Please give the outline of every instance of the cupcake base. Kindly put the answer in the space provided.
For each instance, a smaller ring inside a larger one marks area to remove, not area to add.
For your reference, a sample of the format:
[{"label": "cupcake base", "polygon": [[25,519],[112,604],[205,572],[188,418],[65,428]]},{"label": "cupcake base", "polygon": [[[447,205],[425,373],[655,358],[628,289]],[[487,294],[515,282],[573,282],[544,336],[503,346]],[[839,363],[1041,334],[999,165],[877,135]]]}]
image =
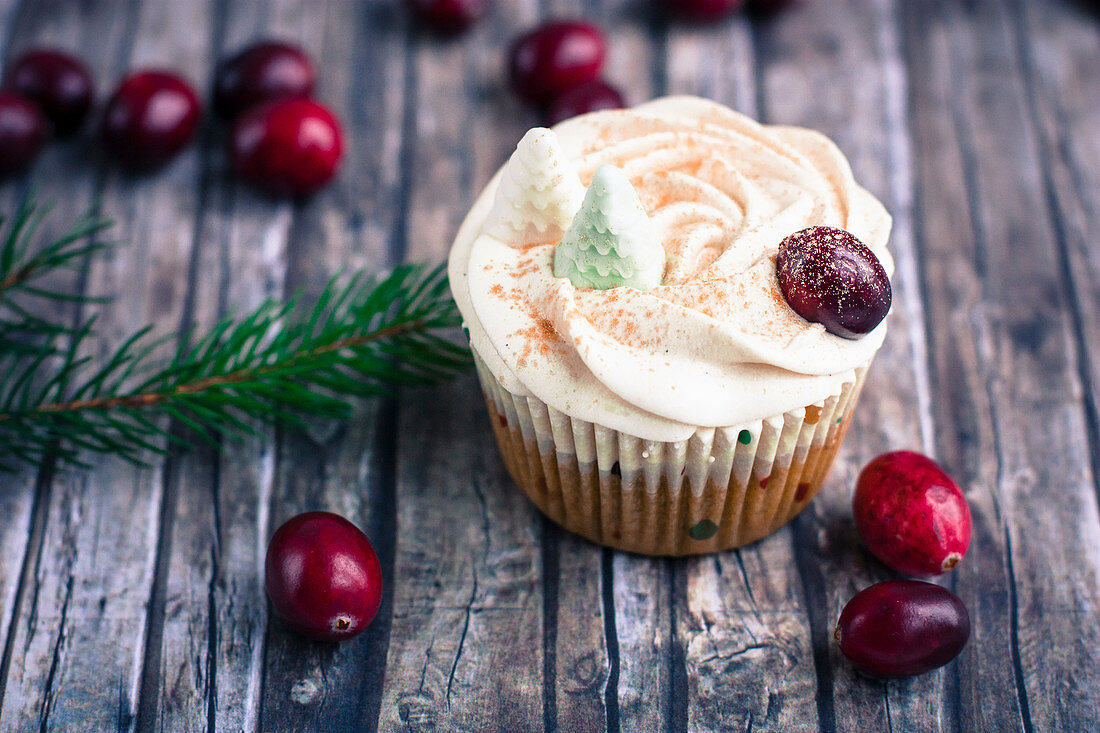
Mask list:
[{"label": "cupcake base", "polygon": [[775,532],[805,508],[821,487],[849,425],[867,367],[856,370],[854,380],[844,383],[838,393],[816,404],[740,426],[698,429],[688,440],[673,442],[649,441],[568,416],[529,395],[515,395],[502,388],[475,352],[475,361],[498,445],[510,475],[542,512],[563,527],[601,545],[643,554],[673,556],[708,553],[742,546]]}]

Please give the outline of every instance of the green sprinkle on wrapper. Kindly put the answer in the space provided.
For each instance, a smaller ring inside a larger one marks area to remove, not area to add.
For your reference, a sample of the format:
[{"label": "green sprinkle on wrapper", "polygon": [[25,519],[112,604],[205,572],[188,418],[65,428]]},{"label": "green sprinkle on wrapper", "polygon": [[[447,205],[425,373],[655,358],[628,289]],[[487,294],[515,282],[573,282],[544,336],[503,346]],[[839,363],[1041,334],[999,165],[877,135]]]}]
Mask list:
[{"label": "green sprinkle on wrapper", "polygon": [[689,529],[689,534],[692,539],[699,540],[706,540],[711,538],[717,533],[718,525],[714,522],[705,518]]}]

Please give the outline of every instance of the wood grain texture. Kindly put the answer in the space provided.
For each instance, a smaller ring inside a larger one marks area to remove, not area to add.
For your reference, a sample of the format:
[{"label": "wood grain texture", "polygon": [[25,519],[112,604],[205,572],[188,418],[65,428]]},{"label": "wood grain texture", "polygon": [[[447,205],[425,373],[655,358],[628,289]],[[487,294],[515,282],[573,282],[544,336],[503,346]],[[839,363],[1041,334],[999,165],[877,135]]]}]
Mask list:
[{"label": "wood grain texture", "polygon": [[415,426],[417,440],[400,444],[398,461],[399,537],[395,576],[404,579],[395,589],[393,625],[379,728],[426,730],[432,729],[509,730],[539,727],[542,719],[542,640],[537,513],[514,487],[497,457],[477,449],[481,442],[492,439],[476,381],[468,376],[455,385],[423,395],[423,399],[403,405],[400,424],[402,436]]},{"label": "wood grain texture", "polygon": [[[605,75],[632,103],[665,93],[701,93],[771,122],[806,125],[830,135],[850,159],[855,175],[894,213],[894,312],[847,442],[821,495],[793,525],[746,549],[703,558],[664,561],[605,550],[557,529],[515,489],[496,452],[474,377],[364,405],[347,425],[318,421],[303,432],[275,430],[222,452],[177,453],[143,471],[104,458],[88,473],[31,472],[0,481],[0,632],[4,640],[0,729],[6,730],[982,730],[1089,730],[1100,727],[1100,511],[1100,357],[1100,255],[1100,18],[1072,0],[807,1],[775,19],[739,15],[708,27],[667,22],[648,0],[530,0],[502,3],[470,35],[447,41],[419,31],[391,0],[243,3],[216,0],[0,1],[0,59],[40,42],[80,50],[106,91],[131,64],[178,67],[205,89],[215,58],[259,36],[300,42],[319,61],[321,97],[345,123],[348,151],[337,182],[306,202],[279,202],[255,194],[232,179],[221,150],[226,129],[211,123],[199,143],[160,174],[137,179],[117,174],[92,153],[89,136],[49,146],[29,176],[0,183],[4,211],[24,197],[32,177],[44,198],[58,200],[56,229],[98,197],[131,244],[68,281],[73,291],[112,291],[118,299],[103,315],[101,351],[150,319],[169,333],[297,288],[313,293],[340,268],[386,269],[402,259],[441,261],[470,202],[540,114],[513,99],[503,72],[507,40],[542,19],[587,16],[605,27],[611,48]],[[973,549],[957,571],[942,581],[970,607],[975,636],[957,663],[924,677],[884,684],[855,675],[830,640],[842,604],[860,588],[893,575],[861,550],[850,516],[850,492],[861,465],[879,452],[903,446],[932,452],[961,482],[975,513]],[[387,591],[378,618],[362,638],[338,646],[303,642],[270,614],[262,586],[263,553],[274,526],[310,508],[337,511],[363,526],[379,551]]]},{"label": "wood grain texture", "polygon": [[[274,479],[274,452],[271,430],[264,437],[234,445],[220,458],[205,451],[180,455],[165,508],[170,520],[165,523],[158,578],[164,589],[163,616],[156,617],[147,645],[146,663],[159,671],[146,674],[140,723],[162,730],[256,730],[268,605],[262,587],[263,554],[267,537],[267,505]],[[286,240],[291,218],[290,204],[276,204],[255,196],[226,179],[222,149],[224,129],[208,129],[202,142],[204,171],[199,183],[204,203],[196,222],[196,240],[200,245],[194,259],[191,322],[201,330],[232,309],[246,309],[283,292]],[[279,27],[266,27],[255,6],[235,4],[213,9],[211,45],[219,56],[249,41],[260,31],[279,32]]]},{"label": "wood grain texture", "polygon": [[[468,376],[449,386],[403,394],[397,433],[397,533],[393,619],[379,722],[379,730],[508,730],[540,727],[543,717],[543,635],[538,513],[511,483],[497,454],[483,449],[493,443],[477,381]],[[406,172],[411,173],[406,255],[413,260],[443,260],[473,194],[505,158],[524,128],[522,121],[493,108],[503,84],[500,50],[490,39],[499,37],[514,21],[511,12],[529,12],[524,7],[500,6],[500,12],[462,44],[418,34],[412,44],[410,96],[415,106]],[[499,136],[487,135],[475,111],[483,109],[501,125]]]},{"label": "wood grain texture", "polygon": [[1063,277],[1071,294],[1066,301],[1076,337],[1076,358],[1078,362],[1092,454],[1092,474],[1100,498],[1100,361],[1091,345],[1100,344],[1100,284],[1100,266],[1093,243],[1100,232],[1100,137],[1096,132],[1100,118],[1100,86],[1095,69],[1100,68],[1100,27],[1095,6],[1090,11],[1078,4],[1026,2],[1014,9],[1015,28],[1029,109],[1039,136],[1040,154],[1044,162],[1044,190],[1061,255]]},{"label": "wood grain texture", "polygon": [[[195,228],[205,203],[203,182],[206,150],[195,145],[150,180],[110,170],[109,184],[102,196],[105,215],[128,224],[122,233],[129,243],[126,256],[101,269],[93,262],[88,285],[92,292],[124,291],[109,308],[122,308],[114,319],[101,321],[105,339],[100,355],[143,324],[153,324],[167,336],[179,331],[192,319],[194,278],[192,266],[202,247]],[[169,616],[174,611],[165,607],[161,578],[164,543],[171,540],[171,501],[179,482],[177,453],[153,461],[154,470],[135,472],[129,467],[119,467],[120,475],[135,474],[130,510],[143,518],[131,524],[121,523],[116,541],[135,555],[140,551],[143,563],[130,562],[132,569],[141,568],[141,576],[130,577],[114,571],[146,596],[137,607],[138,591],[121,595],[136,607],[118,615],[100,605],[107,619],[128,624],[120,639],[93,637],[98,644],[117,645],[117,653],[127,653],[136,705],[125,713],[128,719],[140,713],[148,685],[149,643],[155,643],[162,611]],[[213,57],[213,1],[153,8],[144,4],[136,13],[133,42],[124,74],[136,68],[174,68],[199,90],[211,73]],[[92,509],[89,516],[95,521],[113,521],[124,514],[109,480],[103,484],[91,483]],[[100,653],[96,647],[75,650],[73,666],[93,666]],[[93,689],[58,685],[59,691],[83,704],[94,698]],[[126,278],[141,275],[144,288],[131,288]],[[105,502],[110,513],[98,518],[98,502]],[[171,684],[182,669],[172,669],[167,676]],[[193,704],[188,700],[173,700],[166,706]],[[186,35],[175,32],[181,26],[190,29]]]},{"label": "wood grain texture", "polygon": [[[25,607],[26,594],[33,591],[52,485],[52,471],[27,470],[18,477],[7,476],[0,479],[0,511],[6,520],[0,526],[0,584],[3,606],[0,628],[5,643],[2,669],[0,673],[0,689],[7,689],[8,672],[16,652],[13,619]],[[46,7],[31,9],[14,1],[0,5],[0,17],[5,18],[0,40],[4,45],[3,56],[10,59],[33,43],[45,43],[68,48],[79,48],[98,37],[104,43],[86,58],[94,74],[107,75],[114,68],[116,44],[128,45],[126,24],[106,13],[93,13],[80,16],[64,15],[49,20],[50,9]],[[44,222],[40,233],[44,241],[63,233],[65,227],[90,206],[98,188],[96,176],[90,175],[83,159],[84,141],[78,138],[46,147],[26,178],[35,180],[41,201],[53,202],[53,215]],[[14,210],[29,192],[28,180],[18,180],[0,188],[0,199],[5,213]],[[70,271],[56,274],[53,286],[79,293],[84,287],[84,273]],[[75,317],[74,308],[65,304],[50,307],[50,315],[68,323]]]},{"label": "wood grain texture", "polygon": [[[163,473],[158,469],[140,471],[113,460],[102,460],[95,472],[54,477],[42,505],[46,516],[35,562],[25,575],[21,612],[27,620],[9,636],[10,657],[4,700],[4,718],[45,730],[99,730],[132,727],[136,708]],[[193,187],[184,183],[194,177],[194,154],[184,156],[155,182],[141,183],[110,174],[111,185],[101,194],[106,215],[128,221],[121,233],[147,246],[121,248],[87,272],[88,290],[118,294],[98,323],[104,349],[147,322],[160,318],[177,325],[187,284],[186,267],[191,242],[190,217],[194,208]],[[113,81],[132,52],[147,64],[149,47],[139,48],[133,39],[159,22],[148,12],[119,17],[117,8],[100,15],[93,11],[62,22],[89,34],[81,40],[99,51],[91,57],[93,67]],[[202,66],[209,50],[190,38],[155,48],[167,64]],[[97,186],[104,179],[85,161],[78,172],[55,181],[53,191],[64,202],[86,185]],[[60,8],[24,5],[30,26],[53,27]],[[39,11],[52,17],[34,19]],[[129,287],[135,277],[143,286]],[[181,13],[199,9],[182,7]]]},{"label": "wood grain texture", "polygon": [[[1055,230],[1043,191],[1044,164],[1030,115],[1011,7],[1002,2],[972,5],[906,6],[906,28],[914,88],[920,235],[938,400],[939,451],[967,488],[976,524],[969,557],[956,574],[958,590],[976,622],[970,649],[960,660],[960,725],[964,728],[1087,729],[1096,726],[1097,662],[1092,650],[1097,649],[1098,518],[1073,330]],[[992,691],[1016,691],[995,706],[983,704]],[[1052,650],[1057,650],[1058,665],[1047,663]]]},{"label": "wood grain texture", "polygon": [[548,701],[544,715],[546,728],[574,731],[606,730],[616,719],[618,711],[614,703],[608,703],[608,686],[618,681],[613,680],[609,645],[618,641],[607,632],[614,610],[607,609],[604,594],[610,579],[610,553],[605,560],[603,551],[583,539],[563,531],[545,519],[542,532],[545,646],[547,658],[544,663]]}]

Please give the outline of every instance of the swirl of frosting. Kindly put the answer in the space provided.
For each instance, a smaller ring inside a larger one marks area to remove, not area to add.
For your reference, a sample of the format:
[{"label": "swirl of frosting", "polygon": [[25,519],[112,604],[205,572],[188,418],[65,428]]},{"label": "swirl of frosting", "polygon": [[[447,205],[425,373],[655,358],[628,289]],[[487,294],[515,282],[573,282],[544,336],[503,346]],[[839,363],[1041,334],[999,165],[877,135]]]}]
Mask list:
[{"label": "swirl of frosting", "polygon": [[632,181],[667,257],[663,284],[646,291],[623,287],[601,290],[575,288],[569,280],[552,276],[553,243],[514,248],[482,230],[500,174],[491,182],[469,214],[451,251],[450,272],[455,298],[466,319],[473,345],[493,375],[512,393],[529,394],[572,416],[652,440],[683,440],[699,427],[736,426],[807,405],[829,396],[873,357],[885,337],[885,321],[860,340],[843,339],[796,315],[781,296],[775,274],[775,257],[783,237],[809,226],[825,225],[848,229],[877,255],[889,275],[894,267],[886,245],[892,220],[881,204],[855,182],[845,156],[822,134],[799,128],[761,125],[712,101],[673,96],[624,111],[592,113],[554,127],[562,148],[585,186],[603,163],[619,167]]}]

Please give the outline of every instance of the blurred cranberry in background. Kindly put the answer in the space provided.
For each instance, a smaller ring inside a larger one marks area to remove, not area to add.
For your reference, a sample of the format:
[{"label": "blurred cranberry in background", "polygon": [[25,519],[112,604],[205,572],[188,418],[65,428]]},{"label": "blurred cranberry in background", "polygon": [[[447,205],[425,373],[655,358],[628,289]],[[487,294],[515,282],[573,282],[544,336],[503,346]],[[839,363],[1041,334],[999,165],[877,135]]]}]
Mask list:
[{"label": "blurred cranberry in background", "polygon": [[343,146],[342,135],[338,121],[330,110],[312,100],[292,99],[273,102],[254,109],[240,118],[234,128],[230,141],[230,155],[234,169],[245,179],[263,190],[276,195],[300,196],[312,193],[332,178],[340,162]]},{"label": "blurred cranberry in background", "polygon": [[214,100],[216,110],[224,117],[233,119],[261,103],[288,98],[309,97],[313,92],[316,78],[313,64],[308,55],[299,47],[286,43],[274,41],[264,41],[252,45],[219,64],[215,75]]},{"label": "blurred cranberry in background", "polygon": [[754,14],[760,16],[768,16],[776,14],[791,8],[796,5],[799,4],[800,0],[748,0],[747,9]]},{"label": "blurred cranberry in background", "polygon": [[135,74],[123,80],[108,102],[102,121],[101,137],[108,154],[131,170],[148,170],[161,166],[181,151],[193,138],[201,113],[201,107],[197,94],[186,81],[172,73],[156,71],[148,71]]},{"label": "blurred cranberry in background", "polygon": [[6,92],[0,92],[0,176],[16,173],[27,167],[39,153],[48,135],[48,125],[45,117],[36,104],[21,96]]},{"label": "blurred cranberry in background", "polygon": [[449,36],[460,34],[479,20],[487,11],[491,4],[490,0],[406,0],[406,4],[415,17],[423,26],[440,35]]},{"label": "blurred cranberry in background", "polygon": [[556,95],[572,87],[597,79],[606,56],[606,43],[602,32],[594,25],[578,21],[562,21],[545,24],[518,38],[512,45],[509,55],[509,70],[512,87],[520,97],[530,102],[542,104],[550,102]]},{"label": "blurred cranberry in background", "polygon": [[92,106],[94,95],[94,84],[90,73],[85,65],[77,58],[59,51],[48,49],[30,49],[19,56],[9,66],[4,76],[3,87],[34,102],[51,122],[55,133],[59,135],[71,134],[82,125]]},{"label": "blurred cranberry in background", "polygon": [[601,79],[597,79],[573,87],[557,95],[550,103],[547,110],[548,122],[553,124],[583,113],[609,109],[619,109],[625,106],[623,98],[618,90]]},{"label": "blurred cranberry in background", "polygon": [[718,20],[740,9],[745,4],[745,0],[661,0],[661,4],[668,13],[674,17],[697,22],[705,22]]}]

